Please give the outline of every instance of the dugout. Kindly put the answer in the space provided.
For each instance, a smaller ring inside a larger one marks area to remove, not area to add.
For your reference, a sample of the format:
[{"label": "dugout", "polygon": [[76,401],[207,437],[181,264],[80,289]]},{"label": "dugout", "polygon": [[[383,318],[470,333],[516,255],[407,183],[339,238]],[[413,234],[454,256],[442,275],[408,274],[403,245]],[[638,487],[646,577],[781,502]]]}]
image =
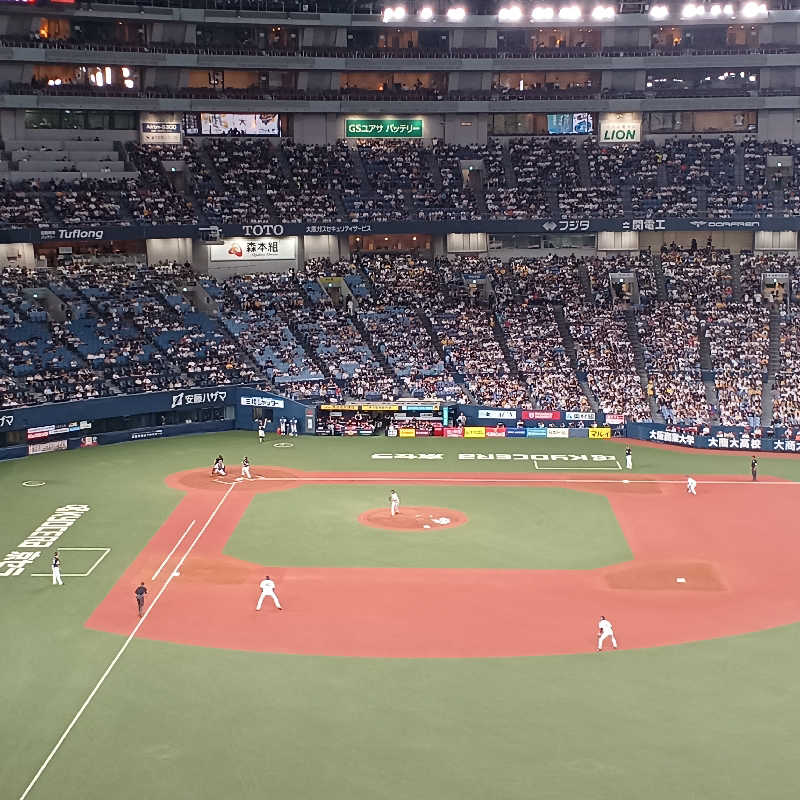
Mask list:
[{"label": "dugout", "polygon": [[454,408],[437,399],[421,400],[411,398],[385,403],[370,402],[337,404],[322,404],[317,408],[316,423],[316,434],[326,436],[370,436],[375,435],[402,436],[441,436]]}]

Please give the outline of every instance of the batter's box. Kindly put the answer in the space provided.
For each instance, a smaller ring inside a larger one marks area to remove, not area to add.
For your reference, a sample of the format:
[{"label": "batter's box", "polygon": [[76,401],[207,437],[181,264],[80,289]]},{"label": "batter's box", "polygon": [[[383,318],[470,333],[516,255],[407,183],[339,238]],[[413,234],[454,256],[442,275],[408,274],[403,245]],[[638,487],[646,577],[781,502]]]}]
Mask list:
[{"label": "batter's box", "polygon": [[[77,562],[78,566],[89,567],[83,572],[61,572],[63,578],[82,577],[88,577],[105,558],[111,552],[111,548],[95,547],[58,547],[59,553],[74,553],[82,555],[71,556],[67,559],[71,566]],[[44,573],[29,573],[34,577],[53,577],[51,572]]]},{"label": "batter's box", "polygon": [[561,470],[562,471],[620,471],[623,469],[618,460],[614,457],[598,461],[587,461],[575,459],[561,459],[553,460],[552,456],[546,461],[532,458],[535,469],[541,471]]}]

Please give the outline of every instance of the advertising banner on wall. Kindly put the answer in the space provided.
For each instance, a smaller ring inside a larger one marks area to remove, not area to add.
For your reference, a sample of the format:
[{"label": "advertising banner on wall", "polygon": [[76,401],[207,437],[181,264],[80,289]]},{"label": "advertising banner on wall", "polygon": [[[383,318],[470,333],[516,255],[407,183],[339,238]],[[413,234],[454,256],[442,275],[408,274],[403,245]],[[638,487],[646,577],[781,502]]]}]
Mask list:
[{"label": "advertising banner on wall", "polygon": [[549,421],[556,421],[560,419],[561,415],[560,411],[528,410],[522,410],[522,419],[526,420]]},{"label": "advertising banner on wall", "polygon": [[200,113],[200,132],[205,135],[221,136],[236,131],[241,135],[262,136],[280,136],[280,119],[278,113]]},{"label": "advertising banner on wall", "polygon": [[463,434],[464,438],[485,438],[486,432],[486,428],[482,426],[466,426],[463,430]]},{"label": "advertising banner on wall", "polygon": [[296,237],[275,238],[269,237],[249,238],[237,237],[224,240],[222,244],[209,245],[209,260],[216,262],[292,260],[296,257]]},{"label": "advertising banner on wall", "polygon": [[526,438],[546,438],[548,429],[544,428],[526,428]]},{"label": "advertising banner on wall", "polygon": [[599,140],[601,144],[616,144],[641,142],[642,116],[640,112],[606,112],[599,115]]},{"label": "advertising banner on wall", "polygon": [[141,144],[156,145],[181,145],[183,136],[181,117],[178,113],[150,112],[141,112],[139,131]]},{"label": "advertising banner on wall", "polygon": [[423,138],[423,119],[345,119],[345,138]]},{"label": "advertising banner on wall", "polygon": [[493,419],[516,420],[517,416],[517,411],[512,409],[482,409],[484,408],[478,410],[478,414],[477,415],[479,419]]},{"label": "advertising banner on wall", "polygon": [[554,427],[545,429],[547,438],[569,438],[570,432],[570,428],[557,428]]},{"label": "advertising banner on wall", "polygon": [[589,439],[611,439],[611,429],[608,427],[599,427],[595,428],[589,428]]},{"label": "advertising banner on wall", "polygon": [[567,421],[595,421],[595,413],[590,411],[589,412],[579,411],[566,411],[564,416]]}]

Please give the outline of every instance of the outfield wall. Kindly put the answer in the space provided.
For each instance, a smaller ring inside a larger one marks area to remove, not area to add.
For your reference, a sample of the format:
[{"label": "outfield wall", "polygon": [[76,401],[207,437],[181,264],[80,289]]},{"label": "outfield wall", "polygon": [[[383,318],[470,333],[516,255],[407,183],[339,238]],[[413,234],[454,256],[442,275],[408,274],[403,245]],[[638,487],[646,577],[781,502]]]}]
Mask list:
[{"label": "outfield wall", "polygon": [[298,432],[314,432],[315,409],[282,396],[249,386],[235,385],[208,387],[120,396],[11,409],[0,411],[0,459],[12,458],[49,451],[176,435],[234,429],[257,430],[257,419],[264,419],[267,431],[275,432],[281,418],[298,418]]}]

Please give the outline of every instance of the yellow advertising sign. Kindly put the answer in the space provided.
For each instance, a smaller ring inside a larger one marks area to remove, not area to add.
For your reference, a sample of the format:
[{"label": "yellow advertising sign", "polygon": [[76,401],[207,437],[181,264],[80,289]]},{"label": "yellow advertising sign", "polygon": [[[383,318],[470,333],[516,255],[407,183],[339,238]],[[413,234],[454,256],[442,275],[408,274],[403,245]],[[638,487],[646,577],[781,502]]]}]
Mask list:
[{"label": "yellow advertising sign", "polygon": [[414,438],[416,435],[416,430],[413,428],[399,428],[399,438]]},{"label": "yellow advertising sign", "polygon": [[336,405],[324,404],[320,406],[320,410],[333,411],[358,411],[360,406],[356,405]]},{"label": "yellow advertising sign", "polygon": [[611,427],[597,427],[595,428],[589,428],[589,439],[611,439]]},{"label": "yellow advertising sign", "polygon": [[400,409],[397,404],[361,404],[361,410],[366,411],[374,412],[393,411],[399,411]]},{"label": "yellow advertising sign", "polygon": [[465,426],[464,429],[464,438],[485,438],[486,434],[486,430],[485,426]]}]

